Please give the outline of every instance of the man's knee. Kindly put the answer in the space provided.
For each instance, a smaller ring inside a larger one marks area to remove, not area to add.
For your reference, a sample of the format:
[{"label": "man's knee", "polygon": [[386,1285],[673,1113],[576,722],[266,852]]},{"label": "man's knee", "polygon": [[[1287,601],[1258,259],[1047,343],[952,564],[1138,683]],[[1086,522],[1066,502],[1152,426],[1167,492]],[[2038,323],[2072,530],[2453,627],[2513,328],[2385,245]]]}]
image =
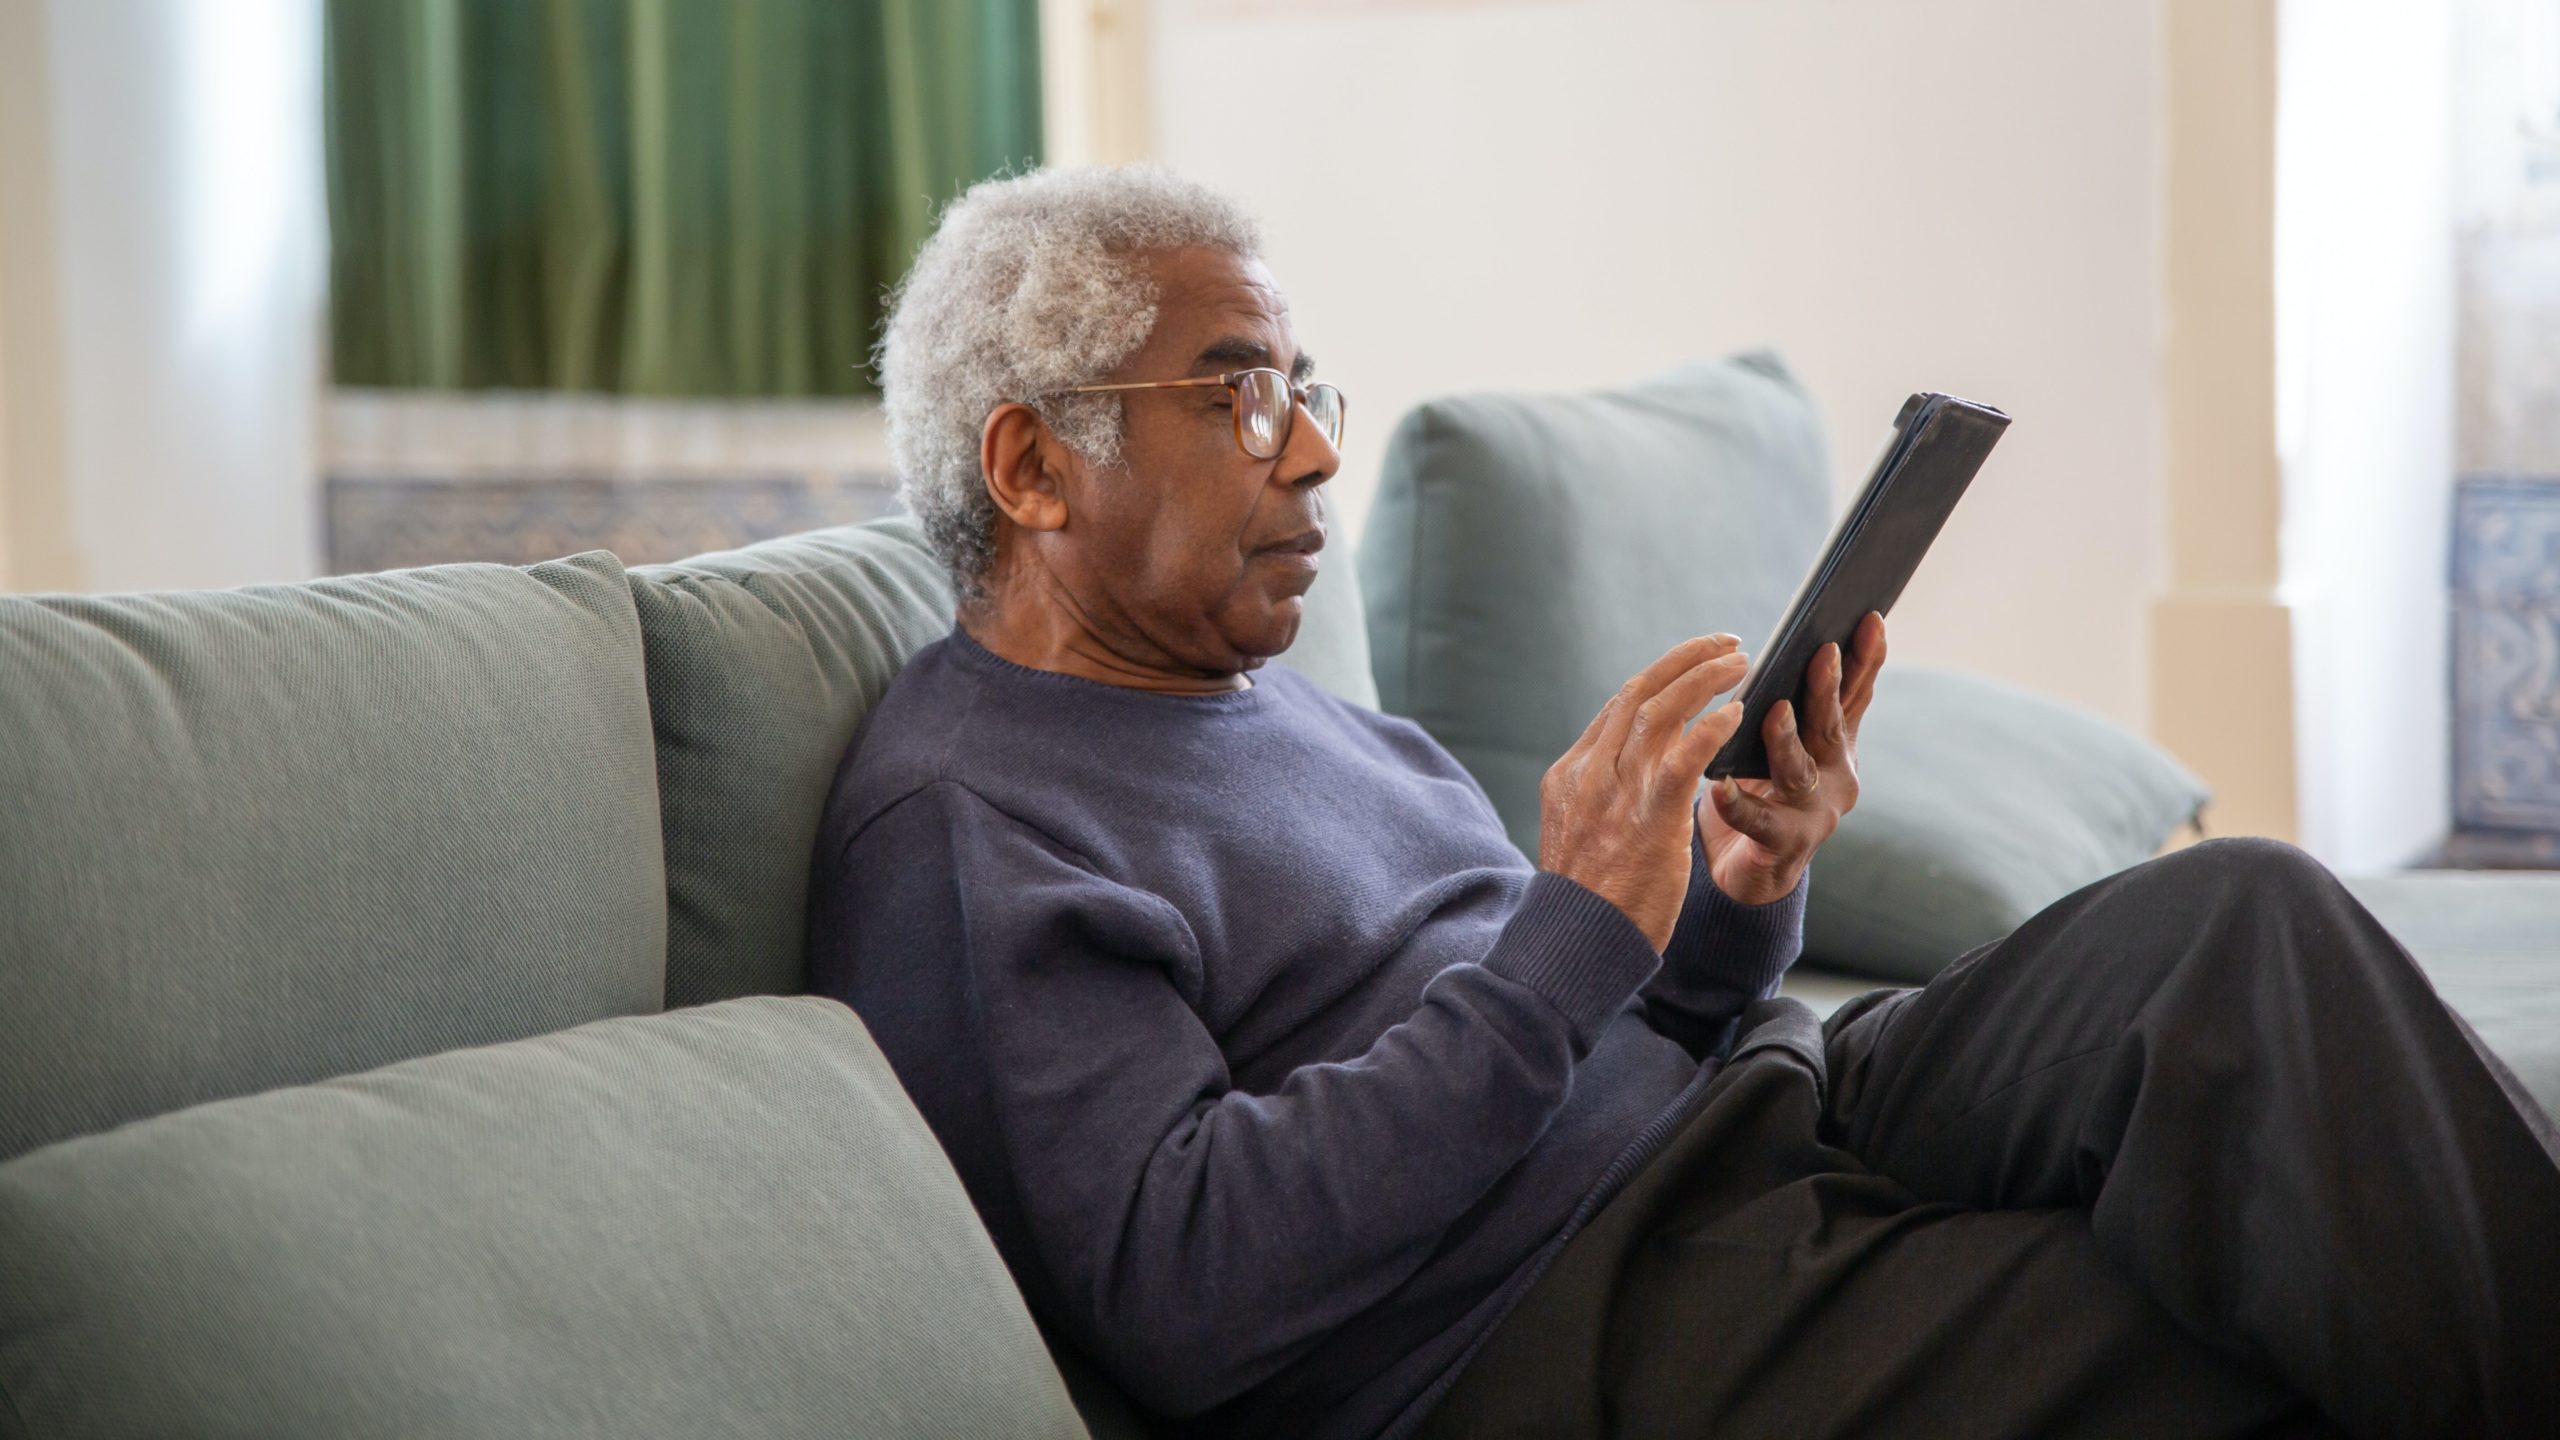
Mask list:
[{"label": "man's knee", "polygon": [[2209,971],[2253,989],[2269,970],[2291,973],[2319,972],[2334,978],[2347,966],[2370,961],[2371,973],[2398,976],[2418,969],[2406,953],[2326,865],[2291,844],[2265,838],[2239,837],[2205,841],[2152,863],[2163,871],[2155,899],[2190,926]]},{"label": "man's knee", "polygon": [[2341,950],[2360,953],[2385,947],[2335,945],[2328,937],[2373,924],[2325,865],[2281,840],[2245,837],[2208,840],[2130,868],[2042,912],[1993,953],[2040,957],[2057,952],[2084,958],[2127,995],[2146,997],[2176,976],[2180,985],[2256,991],[2270,978],[2338,962]]},{"label": "man's knee", "polygon": [[2335,876],[2321,862],[2288,842],[2264,837],[2228,837],[2205,840],[2150,862],[2145,868],[2154,870],[2162,881],[2195,891],[2224,893],[2266,901],[2327,900],[2339,891]]},{"label": "man's knee", "polygon": [[2329,938],[2368,925],[2359,906],[2325,865],[2291,844],[2255,836],[2208,840],[2145,864],[2121,878],[2131,883],[2122,895],[2129,932],[2153,936],[2161,960],[2252,989],[2270,967],[2287,972],[2305,965],[2335,966],[2353,946],[2339,947]]}]

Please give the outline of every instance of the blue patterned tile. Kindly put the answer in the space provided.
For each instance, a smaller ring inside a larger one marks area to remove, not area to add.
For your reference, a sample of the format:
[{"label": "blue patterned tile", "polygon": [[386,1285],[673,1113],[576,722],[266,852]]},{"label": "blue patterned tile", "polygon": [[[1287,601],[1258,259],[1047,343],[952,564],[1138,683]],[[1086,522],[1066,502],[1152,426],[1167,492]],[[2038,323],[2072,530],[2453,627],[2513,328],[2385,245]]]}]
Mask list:
[{"label": "blue patterned tile", "polygon": [[2452,566],[2454,596],[2453,727],[2454,810],[2458,827],[2516,831],[2560,832],[2560,477],[2465,477],[2456,487]]}]

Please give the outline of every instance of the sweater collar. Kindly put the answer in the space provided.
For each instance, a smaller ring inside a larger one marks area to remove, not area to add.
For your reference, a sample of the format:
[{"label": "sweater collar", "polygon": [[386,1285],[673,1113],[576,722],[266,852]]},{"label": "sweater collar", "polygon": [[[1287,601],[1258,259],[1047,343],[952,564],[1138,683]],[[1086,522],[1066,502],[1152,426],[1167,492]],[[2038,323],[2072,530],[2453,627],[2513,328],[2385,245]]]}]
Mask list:
[{"label": "sweater collar", "polygon": [[1198,694],[1177,694],[1115,684],[1024,665],[993,653],[956,624],[949,635],[949,651],[956,665],[974,675],[1014,685],[1051,688],[1061,696],[1073,695],[1107,703],[1183,707],[1183,713],[1241,714],[1257,712],[1269,704],[1274,688],[1267,671],[1251,677],[1247,688]]}]

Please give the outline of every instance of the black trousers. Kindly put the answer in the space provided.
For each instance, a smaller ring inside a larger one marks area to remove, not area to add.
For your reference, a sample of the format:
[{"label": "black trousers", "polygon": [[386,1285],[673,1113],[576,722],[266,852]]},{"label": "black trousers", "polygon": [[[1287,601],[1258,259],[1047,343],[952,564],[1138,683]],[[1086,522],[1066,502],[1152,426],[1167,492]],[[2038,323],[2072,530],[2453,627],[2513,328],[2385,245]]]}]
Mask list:
[{"label": "black trousers", "polygon": [[1796,1001],[1765,1001],[1666,1149],[1568,1243],[1422,1426],[1424,1436],[2560,1436],[2560,1138],[2513,1077],[2439,1000],[2413,961],[2325,870],[2289,846],[2239,840],[2204,843],[2083,889],[1919,989],[1873,991],[1821,1022]]}]

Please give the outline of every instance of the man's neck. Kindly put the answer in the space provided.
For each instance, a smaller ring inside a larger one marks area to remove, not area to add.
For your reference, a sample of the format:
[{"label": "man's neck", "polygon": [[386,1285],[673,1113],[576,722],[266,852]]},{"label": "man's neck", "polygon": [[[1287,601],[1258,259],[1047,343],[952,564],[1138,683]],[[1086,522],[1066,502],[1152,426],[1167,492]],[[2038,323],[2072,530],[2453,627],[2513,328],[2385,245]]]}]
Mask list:
[{"label": "man's neck", "polygon": [[1252,687],[1246,674],[1203,672],[1182,667],[1148,645],[1114,643],[1072,603],[1048,603],[1045,597],[1022,597],[1011,601],[991,596],[962,607],[958,626],[992,654],[1018,665],[1112,685],[1170,694],[1215,694]]}]

